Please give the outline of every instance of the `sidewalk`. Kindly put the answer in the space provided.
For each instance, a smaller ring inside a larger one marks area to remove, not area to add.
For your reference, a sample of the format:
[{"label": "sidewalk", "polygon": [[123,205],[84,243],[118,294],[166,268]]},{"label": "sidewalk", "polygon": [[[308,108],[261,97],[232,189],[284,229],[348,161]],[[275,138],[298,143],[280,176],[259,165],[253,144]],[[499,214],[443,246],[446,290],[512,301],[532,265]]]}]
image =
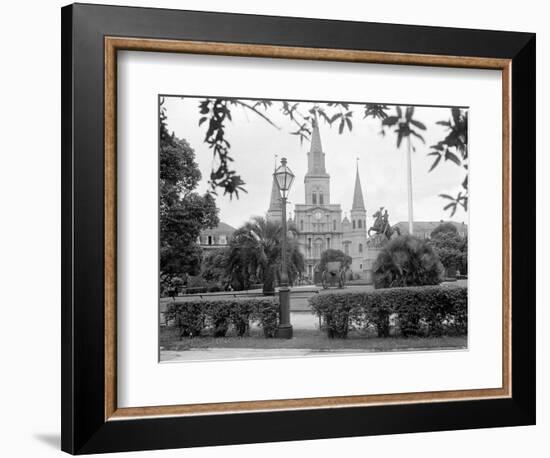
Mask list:
[{"label": "sidewalk", "polygon": [[340,355],[364,353],[369,350],[359,349],[329,350],[293,349],[261,349],[239,348],[212,348],[208,349],[194,349],[190,351],[161,351],[161,362],[203,361],[208,360],[224,360],[247,359],[284,358],[289,358],[307,356]]}]

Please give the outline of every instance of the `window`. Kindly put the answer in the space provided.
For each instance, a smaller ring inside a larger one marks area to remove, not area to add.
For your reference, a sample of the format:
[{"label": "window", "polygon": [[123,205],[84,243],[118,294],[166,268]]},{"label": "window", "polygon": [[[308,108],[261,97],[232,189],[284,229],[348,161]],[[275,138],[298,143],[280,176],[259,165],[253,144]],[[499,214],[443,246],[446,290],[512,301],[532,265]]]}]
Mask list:
[{"label": "window", "polygon": [[361,242],[359,245],[359,253],[362,253],[363,251],[363,245]]},{"label": "window", "polygon": [[360,218],[358,221],[358,228],[362,228],[362,221]]},{"label": "window", "polygon": [[333,232],[337,231],[336,230],[336,220],[333,220]]},{"label": "window", "polygon": [[208,235],[207,239],[207,243],[208,245],[212,245],[213,243],[213,237],[210,235]]},{"label": "window", "polygon": [[326,245],[327,249],[330,249],[330,238],[327,238],[326,241]]},{"label": "window", "polygon": [[317,203],[317,196],[316,192],[313,192],[312,195],[312,204],[316,205]]},{"label": "window", "polygon": [[303,231],[304,227],[303,220],[300,220],[300,230]]},{"label": "window", "polygon": [[219,243],[223,245],[226,245],[227,243],[227,239],[226,235],[220,235],[219,238]]},{"label": "window", "polygon": [[344,245],[344,253],[347,255],[349,255],[349,242],[346,242]]},{"label": "window", "polygon": [[354,219],[352,222],[352,228],[355,229],[356,227],[356,223]]},{"label": "window", "polygon": [[364,269],[363,268],[363,266],[361,263],[360,265],[360,270]]},{"label": "window", "polygon": [[323,192],[320,192],[319,195],[319,204],[322,205],[323,205],[324,201]]}]

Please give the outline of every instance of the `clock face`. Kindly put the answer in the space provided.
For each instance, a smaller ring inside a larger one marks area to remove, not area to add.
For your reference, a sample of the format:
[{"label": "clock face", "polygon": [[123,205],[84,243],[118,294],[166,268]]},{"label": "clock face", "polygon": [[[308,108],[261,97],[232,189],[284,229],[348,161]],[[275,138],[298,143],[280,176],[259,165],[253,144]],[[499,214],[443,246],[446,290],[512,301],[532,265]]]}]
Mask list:
[{"label": "clock face", "polygon": [[317,211],[314,216],[315,216],[316,219],[319,220],[321,219],[322,215],[323,214],[319,211]]}]

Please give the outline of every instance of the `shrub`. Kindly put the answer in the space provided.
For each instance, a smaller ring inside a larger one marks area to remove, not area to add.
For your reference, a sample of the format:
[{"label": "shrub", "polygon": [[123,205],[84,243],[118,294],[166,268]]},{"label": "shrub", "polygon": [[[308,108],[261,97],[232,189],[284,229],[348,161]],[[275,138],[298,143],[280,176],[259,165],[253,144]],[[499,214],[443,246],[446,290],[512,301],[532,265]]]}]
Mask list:
[{"label": "shrub", "polygon": [[254,311],[257,306],[257,301],[253,299],[248,299],[244,300],[240,299],[233,299],[231,302],[230,319],[238,336],[241,337],[245,335],[248,331],[250,322],[253,316]]},{"label": "shrub", "polygon": [[260,300],[258,300],[255,312],[255,317],[262,328],[266,338],[272,338],[276,336],[279,319],[279,308],[278,299],[274,296],[272,297],[265,297]]},{"label": "shrub", "polygon": [[204,294],[210,292],[218,292],[223,290],[221,284],[212,281],[208,281],[200,276],[188,276],[187,284],[184,290],[186,294]]},{"label": "shrub", "polygon": [[358,302],[362,300],[356,293],[341,293],[339,294],[322,294],[309,299],[311,307],[318,316],[322,318],[325,329],[329,338],[346,338],[350,329],[354,324],[358,317],[357,315],[359,311]]},{"label": "shrub", "polygon": [[181,337],[185,336],[191,337],[195,337],[200,335],[204,328],[206,323],[206,315],[204,307],[198,302],[193,302],[178,302],[170,303],[167,309],[166,318],[169,321],[173,321],[175,325],[179,328]]},{"label": "shrub", "polygon": [[169,304],[166,314],[167,320],[172,321],[180,330],[180,336],[187,336],[192,337],[199,336],[206,329],[210,330],[215,337],[224,337],[232,324],[237,335],[242,337],[248,331],[251,321],[257,321],[262,328],[266,337],[274,337],[277,329],[278,321],[278,299],[274,297],[234,298],[221,298],[190,299],[183,302],[176,302]]},{"label": "shrub", "polygon": [[216,337],[224,337],[229,329],[231,313],[231,307],[227,301],[222,300],[218,301],[211,301],[205,304],[203,311],[206,316],[207,323],[213,330],[213,335]]},{"label": "shrub", "polygon": [[437,285],[442,281],[444,269],[436,253],[428,242],[412,236],[407,235],[398,237],[388,242],[379,254],[373,266],[373,276],[375,288],[387,288],[429,285]]},{"label": "shrub", "polygon": [[458,235],[458,231],[456,227],[453,223],[449,222],[442,222],[430,233],[430,238],[433,238],[438,236],[441,234],[454,234]]},{"label": "shrub", "polygon": [[379,337],[388,337],[390,329],[390,316],[394,315],[402,337],[419,336],[461,335],[467,333],[467,288],[460,286],[422,286],[384,289],[362,292],[338,292],[320,295],[310,298],[309,302],[315,313],[323,319],[329,338],[345,338],[349,330],[355,327],[375,326]]}]

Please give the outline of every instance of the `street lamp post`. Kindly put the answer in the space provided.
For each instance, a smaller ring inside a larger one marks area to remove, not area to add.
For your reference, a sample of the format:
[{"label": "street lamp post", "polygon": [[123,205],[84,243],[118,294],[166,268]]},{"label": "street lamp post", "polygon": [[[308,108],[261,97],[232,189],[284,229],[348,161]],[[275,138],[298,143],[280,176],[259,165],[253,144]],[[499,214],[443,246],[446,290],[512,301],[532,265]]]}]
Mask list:
[{"label": "street lamp post", "polygon": [[292,338],[293,330],[290,320],[290,290],[288,284],[289,282],[287,270],[287,231],[286,208],[288,193],[294,180],[295,176],[287,165],[287,158],[281,158],[281,164],[274,172],[275,181],[277,182],[281,196],[282,217],[281,270],[279,293],[279,312],[280,318],[277,333],[277,338]]}]

